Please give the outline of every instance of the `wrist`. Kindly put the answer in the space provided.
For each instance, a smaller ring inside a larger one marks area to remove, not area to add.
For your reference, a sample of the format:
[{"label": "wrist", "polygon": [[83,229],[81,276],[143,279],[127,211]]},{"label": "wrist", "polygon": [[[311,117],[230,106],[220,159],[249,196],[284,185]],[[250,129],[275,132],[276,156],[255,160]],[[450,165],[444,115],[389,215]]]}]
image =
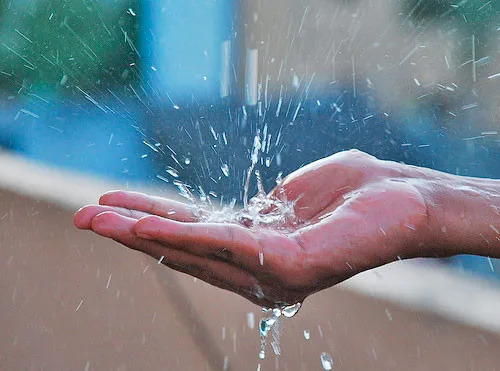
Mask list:
[{"label": "wrist", "polygon": [[498,180],[462,177],[431,171],[433,176],[420,182],[419,188],[426,201],[428,220],[428,244],[430,248],[428,256],[450,256],[460,254],[470,254],[494,256],[500,256],[500,181]]}]

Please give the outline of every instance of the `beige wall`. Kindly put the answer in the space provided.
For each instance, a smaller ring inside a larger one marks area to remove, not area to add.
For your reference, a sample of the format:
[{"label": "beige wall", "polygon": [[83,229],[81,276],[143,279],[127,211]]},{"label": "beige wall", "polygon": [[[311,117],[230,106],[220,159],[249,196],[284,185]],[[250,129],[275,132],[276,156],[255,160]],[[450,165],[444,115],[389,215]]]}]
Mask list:
[{"label": "beige wall", "polygon": [[286,91],[294,92],[293,81],[295,75],[300,83],[299,92],[311,82],[311,91],[317,88],[327,88],[332,85],[359,91],[368,89],[378,101],[380,106],[395,112],[404,111],[404,104],[416,104],[419,97],[427,93],[447,94],[456,100],[457,93],[447,89],[457,78],[457,67],[462,63],[457,56],[457,42],[461,36],[456,31],[445,34],[429,24],[419,30],[409,24],[394,6],[395,2],[387,0],[279,0],[267,1],[246,1],[246,47],[259,48],[259,78],[264,88],[267,77],[269,90],[276,94],[282,85]]}]

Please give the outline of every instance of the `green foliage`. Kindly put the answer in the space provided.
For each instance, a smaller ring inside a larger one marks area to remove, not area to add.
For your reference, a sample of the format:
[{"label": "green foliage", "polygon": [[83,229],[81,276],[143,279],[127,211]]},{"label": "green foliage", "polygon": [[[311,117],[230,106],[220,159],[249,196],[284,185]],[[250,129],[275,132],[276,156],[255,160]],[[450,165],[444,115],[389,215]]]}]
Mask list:
[{"label": "green foliage", "polygon": [[0,83],[38,90],[60,88],[78,85],[83,88],[90,85],[103,84],[111,84],[132,78],[129,67],[132,63],[138,63],[139,58],[136,51],[139,47],[137,41],[139,18],[138,0],[129,1],[123,0],[100,1],[80,0],[19,0],[0,2],[0,71],[4,77]]}]

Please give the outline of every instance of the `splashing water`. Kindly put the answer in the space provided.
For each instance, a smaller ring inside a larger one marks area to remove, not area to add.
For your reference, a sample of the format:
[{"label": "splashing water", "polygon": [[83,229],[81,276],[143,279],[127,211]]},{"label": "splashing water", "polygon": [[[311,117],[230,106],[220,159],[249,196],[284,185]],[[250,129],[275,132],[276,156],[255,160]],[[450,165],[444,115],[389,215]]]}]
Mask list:
[{"label": "splashing water", "polygon": [[[260,132],[259,130],[254,138],[253,146],[250,158],[251,164],[248,170],[244,185],[244,197],[243,201],[244,207],[238,210],[235,207],[237,201],[233,199],[231,203],[222,207],[213,207],[210,203],[210,199],[205,197],[200,197],[201,204],[198,204],[198,215],[200,215],[200,221],[212,223],[235,223],[256,229],[260,227],[271,227],[285,232],[292,231],[299,222],[295,215],[294,208],[294,202],[287,200],[283,192],[277,196],[271,197],[266,194],[261,177],[260,171],[255,169],[256,166],[259,161],[259,155],[262,148],[262,141],[260,137]],[[187,186],[178,182],[174,181],[183,197],[196,204],[193,195],[189,190]],[[257,184],[258,193],[249,200],[248,197],[252,176],[255,175]],[[224,164],[221,169],[225,176],[229,177],[229,168],[227,164]],[[276,179],[278,187],[282,180],[280,173]],[[262,263],[264,257],[259,257]]]},{"label": "splashing water", "polygon": [[[197,203],[193,194],[192,188],[177,180],[172,181],[179,190],[180,195],[187,199],[197,207],[196,213],[200,221],[212,223],[233,223],[243,225],[253,229],[261,227],[270,227],[284,232],[292,231],[299,222],[294,211],[294,202],[287,200],[283,192],[278,192],[278,196],[272,197],[266,194],[260,172],[255,168],[259,160],[259,155],[263,146],[259,130],[254,138],[251,156],[251,164],[248,170],[244,185],[244,207],[239,210],[235,210],[236,200],[234,199],[226,206],[216,208],[211,204],[210,199],[200,186],[198,188],[200,203]],[[281,355],[280,340],[281,317],[292,318],[299,310],[302,304],[298,303],[291,305],[287,303],[279,303],[273,308],[263,308],[264,316],[259,322],[260,344],[259,358],[264,360],[266,353],[266,346],[269,333],[272,332],[272,338],[271,345],[275,355]],[[255,174],[258,193],[248,201],[248,194],[253,173]],[[229,167],[224,163],[221,169],[225,176],[229,177]],[[255,294],[258,298],[264,298],[264,292],[257,286]],[[259,252],[259,264],[264,265],[264,253]],[[282,173],[278,173],[276,180],[279,188],[282,179]],[[265,127],[264,134],[264,144],[266,140],[267,131]]]},{"label": "splashing water", "polygon": [[262,308],[266,316],[260,320],[259,328],[260,334],[260,347],[259,358],[264,360],[266,352],[267,339],[270,331],[272,331],[273,339],[271,343],[275,355],[281,355],[280,342],[280,335],[281,321],[280,317],[283,316],[287,318],[291,318],[298,312],[302,305],[300,302],[293,305],[283,304],[279,305],[272,309],[268,308]]},{"label": "splashing water", "polygon": [[[247,175],[244,188],[244,206],[247,207],[248,205],[248,194],[251,177],[259,158],[259,152],[262,147],[261,143],[260,134],[260,129],[254,139],[253,146],[251,156],[251,165],[247,172]],[[259,195],[261,190],[259,185]]]}]

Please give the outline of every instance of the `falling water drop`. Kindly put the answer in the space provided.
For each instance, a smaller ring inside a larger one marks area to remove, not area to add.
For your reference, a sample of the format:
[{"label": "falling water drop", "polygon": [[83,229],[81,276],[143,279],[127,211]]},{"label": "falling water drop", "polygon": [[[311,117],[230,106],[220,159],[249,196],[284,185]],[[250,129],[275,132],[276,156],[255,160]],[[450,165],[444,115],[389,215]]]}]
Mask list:
[{"label": "falling water drop", "polygon": [[304,330],[303,335],[304,333],[304,338],[307,340],[311,339],[310,338],[310,331],[308,330]]},{"label": "falling water drop", "polygon": [[186,157],[184,160],[185,165],[189,165],[191,162],[190,158]]},{"label": "falling water drop", "polygon": [[195,199],[192,193],[187,186],[183,183],[177,180],[174,180],[173,183],[178,188],[179,192],[180,195],[185,198],[192,202],[193,204],[195,203]]},{"label": "falling water drop", "polygon": [[275,182],[277,183],[275,184],[280,184],[282,182],[283,178],[282,179],[283,172],[279,172],[277,176]]},{"label": "falling water drop", "polygon": [[166,172],[175,178],[178,178],[179,176],[178,171],[171,167],[167,167]]},{"label": "falling water drop", "polygon": [[263,308],[263,310],[268,316],[261,319],[259,326],[260,338],[261,342],[260,345],[259,359],[265,359],[265,350],[268,336],[270,331],[273,330],[273,340],[271,344],[276,355],[280,355],[279,332],[280,334],[280,317],[283,316],[287,318],[293,317],[299,310],[301,306],[301,303],[297,303],[293,305],[282,304],[273,308]]},{"label": "falling water drop", "polygon": [[287,318],[291,318],[298,312],[302,305],[300,302],[293,305],[287,306],[281,309],[282,314]]},{"label": "falling water drop", "polygon": [[332,370],[333,368],[333,361],[331,355],[325,352],[324,351],[321,355],[321,362],[324,370]]},{"label": "falling water drop", "polygon": [[278,318],[280,317],[282,313],[281,308],[273,308],[272,312],[274,317]]},{"label": "falling water drop", "polygon": [[[270,143],[270,135],[267,131],[267,127],[264,127],[263,134],[258,129],[254,139],[250,158],[251,164],[246,174],[244,188],[244,206],[242,210],[234,211],[235,199],[228,205],[219,210],[214,210],[209,213],[204,213],[199,209],[200,220],[204,222],[217,223],[229,223],[244,224],[253,229],[262,226],[270,226],[282,230],[289,230],[290,226],[299,222],[295,215],[293,202],[289,202],[286,198],[270,198],[265,191],[260,171],[255,167],[259,164],[264,165],[263,160],[259,162],[260,154],[267,147],[266,143]],[[266,346],[270,331],[272,331],[271,345],[275,354],[279,355],[281,351],[279,342],[281,317],[291,318],[298,312],[302,304],[298,303],[291,305],[287,303],[278,303],[272,308],[263,308],[264,316],[259,323],[259,330],[261,343],[259,355],[260,360],[266,357]],[[175,179],[173,183],[178,187],[180,194],[195,203],[191,188]],[[252,175],[255,175],[258,191],[256,195],[249,200],[248,196]],[[261,287],[255,284],[251,292],[257,299],[263,299],[265,295]],[[210,202],[204,191],[200,188],[199,195],[204,207],[208,207]],[[222,163],[221,170],[225,177],[229,177],[230,170],[227,163]],[[258,257],[260,265],[264,265],[264,252],[260,251]],[[253,319],[249,316],[247,320],[248,327],[253,328]],[[281,171],[276,179],[277,184],[282,182],[282,174]],[[214,140],[218,139],[217,133],[211,128]],[[210,193],[213,197],[217,195]],[[277,161],[281,160],[277,156]],[[269,167],[271,161],[269,157]]]}]

